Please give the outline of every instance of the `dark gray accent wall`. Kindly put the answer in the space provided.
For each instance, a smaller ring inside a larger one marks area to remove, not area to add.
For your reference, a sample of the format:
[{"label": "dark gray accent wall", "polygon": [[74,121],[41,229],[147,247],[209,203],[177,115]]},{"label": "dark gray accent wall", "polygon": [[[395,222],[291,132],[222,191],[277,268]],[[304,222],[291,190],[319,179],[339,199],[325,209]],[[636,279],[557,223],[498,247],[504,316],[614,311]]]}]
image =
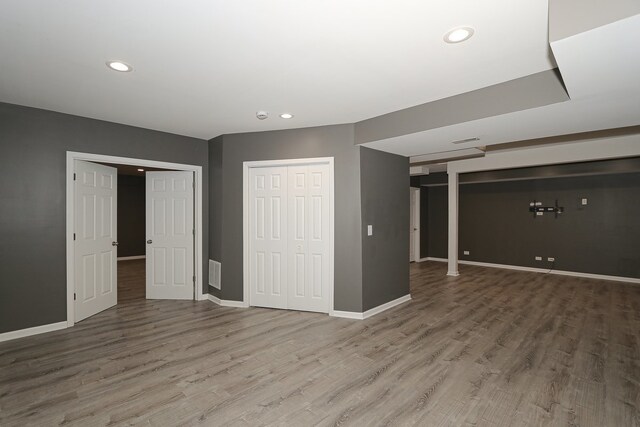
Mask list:
[{"label": "dark gray accent wall", "polygon": [[421,187],[421,210],[425,203],[427,207],[426,220],[421,211],[421,257],[448,258],[448,197],[447,186]]},{"label": "dark gray accent wall", "polygon": [[118,175],[117,200],[117,223],[118,251],[118,257],[140,256],[146,254],[145,211],[145,176],[122,175]]},{"label": "dark gray accent wall", "polygon": [[[362,218],[362,277],[363,311],[370,309],[402,296],[409,294],[409,272],[408,268],[409,250],[409,165],[408,158],[363,147],[360,152],[360,163]],[[373,225],[373,236],[367,236],[367,225]]]},{"label": "dark gray accent wall", "polygon": [[[211,260],[221,262],[222,258],[222,204],[223,174],[222,164],[223,154],[223,137],[220,136],[209,141],[208,151],[209,171],[209,189],[210,193],[209,202],[209,255]],[[222,298],[222,291],[208,285],[208,293],[218,298]]]},{"label": "dark gray accent wall", "polygon": [[[208,218],[208,193],[207,142],[197,139],[43,110],[0,103],[0,216],[0,333],[52,323],[66,320],[66,189],[65,185],[66,151],[73,151],[165,161],[203,166],[204,183],[203,218]],[[204,258],[208,259],[208,241],[203,243]],[[204,220],[204,236],[208,235],[208,222]]]},{"label": "dark gray accent wall", "polygon": [[243,162],[248,161],[321,157],[334,157],[335,181],[335,233],[334,298],[336,310],[362,312],[362,256],[360,190],[360,148],[354,145],[353,125],[330,126],[278,131],[223,135],[222,175],[224,179],[220,194],[212,193],[211,197],[222,202],[221,224],[211,222],[210,227],[221,227],[222,298],[228,300],[243,300]]},{"label": "dark gray accent wall", "polygon": [[[640,177],[640,173],[583,176],[467,184],[460,186],[459,233],[460,237],[459,258],[463,260],[532,267],[587,273],[640,278]],[[428,256],[447,258],[447,191],[446,186],[423,187],[422,194],[428,198]],[[540,201],[545,205],[552,205],[557,201],[566,211],[557,218],[549,212],[535,218],[528,210],[529,203],[534,200]],[[555,257],[555,263],[535,261],[534,256]],[[582,197],[589,201],[586,206],[581,205]],[[463,255],[464,250],[471,251],[469,256]]]}]

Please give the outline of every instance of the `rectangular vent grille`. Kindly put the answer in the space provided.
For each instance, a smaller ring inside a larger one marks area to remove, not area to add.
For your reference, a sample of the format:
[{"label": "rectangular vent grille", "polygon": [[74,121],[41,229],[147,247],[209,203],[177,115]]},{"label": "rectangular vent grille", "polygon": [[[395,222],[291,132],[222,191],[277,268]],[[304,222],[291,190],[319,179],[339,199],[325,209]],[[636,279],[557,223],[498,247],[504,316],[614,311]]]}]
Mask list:
[{"label": "rectangular vent grille", "polygon": [[452,141],[452,144],[459,144],[473,142],[478,141],[481,139],[477,137],[471,137],[473,138],[468,138],[460,140],[454,141]]},{"label": "rectangular vent grille", "polygon": [[209,285],[217,289],[221,290],[221,263],[213,260],[209,260]]}]

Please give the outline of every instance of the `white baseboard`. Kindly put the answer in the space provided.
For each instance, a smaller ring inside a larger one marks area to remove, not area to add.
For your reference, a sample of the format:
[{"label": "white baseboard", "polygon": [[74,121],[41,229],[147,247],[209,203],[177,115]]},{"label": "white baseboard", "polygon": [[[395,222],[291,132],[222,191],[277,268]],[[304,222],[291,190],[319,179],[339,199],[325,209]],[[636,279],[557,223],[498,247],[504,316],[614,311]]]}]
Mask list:
[{"label": "white baseboard", "polygon": [[356,312],[342,311],[334,310],[328,314],[330,314],[330,316],[335,317],[351,319],[362,320],[364,319],[363,314],[364,316],[364,313]]},{"label": "white baseboard", "polygon": [[207,293],[202,293],[197,296],[197,300],[199,301],[208,300],[209,298],[209,294]]},{"label": "white baseboard", "polygon": [[140,255],[138,256],[118,257],[117,260],[120,261],[133,260],[140,259],[144,259],[147,257],[144,255]]},{"label": "white baseboard", "polygon": [[[568,271],[556,270],[552,270],[541,268],[519,266],[500,264],[480,262],[473,261],[459,260],[459,264],[493,268],[497,268],[521,271],[552,274],[584,278],[604,280],[623,282],[636,284],[640,284],[640,278],[634,278],[586,273]],[[447,259],[437,258],[427,258],[428,261],[447,262]]]},{"label": "white baseboard", "polygon": [[207,297],[203,299],[207,299],[221,306],[230,307],[243,308],[247,308],[248,306],[245,302],[241,301],[227,300],[223,300],[210,294],[204,294],[208,296]]},{"label": "white baseboard", "polygon": [[19,330],[2,333],[0,335],[0,342],[21,338],[44,333],[63,329],[67,328],[67,324],[66,320],[61,322],[53,323]]},{"label": "white baseboard", "polygon": [[427,261],[444,262],[448,262],[448,259],[444,258],[428,257],[427,258],[423,258],[423,260]]},{"label": "white baseboard", "polygon": [[412,299],[411,298],[410,293],[406,295],[378,306],[368,310],[362,313],[356,312],[340,311],[334,310],[330,315],[334,317],[348,318],[349,319],[363,320],[373,316],[391,308],[408,301]]}]

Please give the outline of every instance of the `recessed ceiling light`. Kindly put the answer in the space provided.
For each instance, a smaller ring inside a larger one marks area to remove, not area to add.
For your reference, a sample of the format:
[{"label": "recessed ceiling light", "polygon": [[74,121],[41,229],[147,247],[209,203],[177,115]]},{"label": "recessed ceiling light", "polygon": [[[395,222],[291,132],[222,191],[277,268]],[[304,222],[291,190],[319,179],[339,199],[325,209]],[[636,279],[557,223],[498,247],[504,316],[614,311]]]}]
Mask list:
[{"label": "recessed ceiling light", "polygon": [[448,31],[444,36],[444,41],[448,43],[459,43],[464,41],[470,38],[474,33],[474,29],[470,27],[457,27]]},{"label": "recessed ceiling light", "polygon": [[105,64],[107,64],[107,66],[113,70],[121,72],[128,72],[132,70],[131,66],[121,61],[109,61]]},{"label": "recessed ceiling light", "polygon": [[137,171],[142,172],[144,172],[144,169],[140,168],[138,168]]},{"label": "recessed ceiling light", "polygon": [[293,115],[289,113],[284,113],[280,114],[280,117],[284,119],[289,119],[293,118]]}]

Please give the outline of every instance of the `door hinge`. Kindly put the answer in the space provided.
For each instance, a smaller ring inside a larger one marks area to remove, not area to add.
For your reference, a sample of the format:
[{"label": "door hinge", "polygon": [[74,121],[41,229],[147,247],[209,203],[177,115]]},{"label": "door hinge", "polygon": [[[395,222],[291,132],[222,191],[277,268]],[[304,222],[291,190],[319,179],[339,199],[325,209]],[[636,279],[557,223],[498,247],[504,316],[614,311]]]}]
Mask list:
[{"label": "door hinge", "polygon": [[75,182],[76,178],[76,173],[74,173],[73,175],[73,179]]},{"label": "door hinge", "polygon": [[74,291],[74,302],[76,299],[76,294]]},{"label": "door hinge", "polygon": [[73,233],[73,239],[75,242],[76,238],[76,233]]},{"label": "door hinge", "polygon": [[195,284],[196,281],[196,276],[192,276],[192,279]]},{"label": "door hinge", "polygon": [[195,237],[195,229],[192,229],[192,233]]}]

